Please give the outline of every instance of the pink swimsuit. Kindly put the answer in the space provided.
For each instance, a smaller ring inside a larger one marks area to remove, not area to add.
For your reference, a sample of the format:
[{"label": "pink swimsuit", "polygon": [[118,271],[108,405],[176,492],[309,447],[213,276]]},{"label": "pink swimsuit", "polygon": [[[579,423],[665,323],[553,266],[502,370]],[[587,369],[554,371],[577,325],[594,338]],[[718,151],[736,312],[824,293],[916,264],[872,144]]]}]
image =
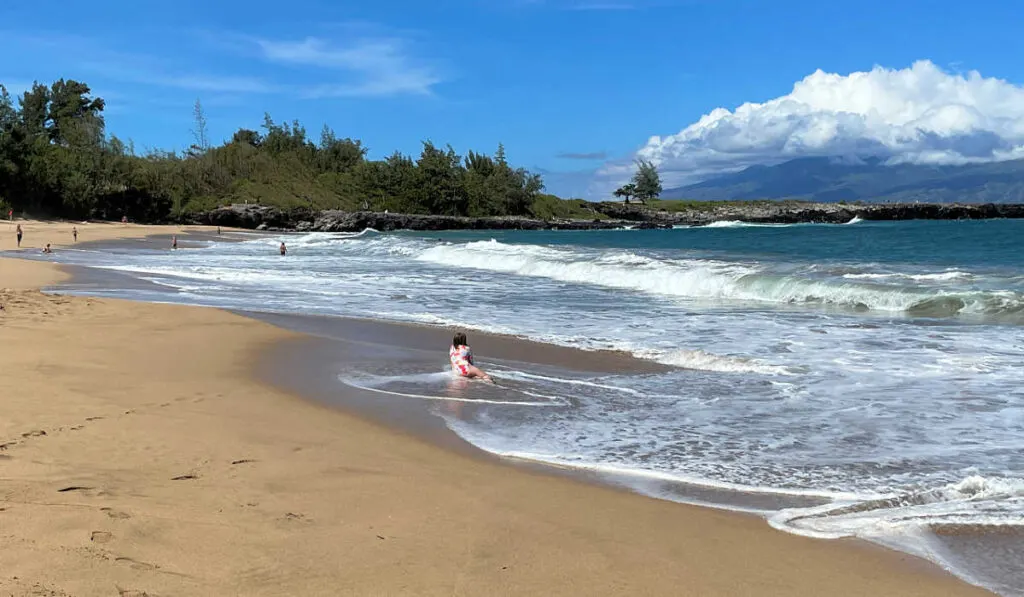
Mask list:
[{"label": "pink swimsuit", "polygon": [[459,375],[465,377],[469,375],[469,366],[472,365],[472,356],[469,346],[452,346],[450,349],[450,359],[453,371]]}]

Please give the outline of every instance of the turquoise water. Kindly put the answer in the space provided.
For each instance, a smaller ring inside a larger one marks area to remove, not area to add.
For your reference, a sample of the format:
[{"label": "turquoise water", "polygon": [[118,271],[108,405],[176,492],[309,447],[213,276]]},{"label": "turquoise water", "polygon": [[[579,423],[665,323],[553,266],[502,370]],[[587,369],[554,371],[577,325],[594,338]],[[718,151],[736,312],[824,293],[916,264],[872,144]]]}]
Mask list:
[{"label": "turquoise water", "polygon": [[[970,563],[995,560],[972,541],[967,553],[930,531],[939,527],[1020,529],[1024,512],[1024,220],[763,226],[723,223],[712,227],[646,231],[305,234],[283,236],[245,235],[240,243],[212,243],[187,251],[116,249],[59,252],[57,260],[128,273],[153,285],[86,290],[98,294],[256,310],[351,316],[448,326],[503,333],[589,350],[614,349],[669,366],[664,374],[573,376],[561,371],[488,362],[486,342],[474,344],[479,361],[519,394],[493,400],[463,417],[443,416],[451,429],[480,448],[501,455],[580,468],[624,479],[636,490],[676,500],[672,483],[749,496],[771,496],[772,506],[746,504],[782,530],[819,537],[857,536],[897,546],[936,560],[972,580],[1013,595],[1024,591],[1024,541],[1005,555],[993,573]],[[447,400],[446,346],[439,346],[436,367],[419,372],[347,371],[338,382],[415,399]],[[275,250],[284,239],[290,254],[282,259]]]},{"label": "turquoise water", "polygon": [[923,221],[861,222],[843,226],[810,224],[790,225],[759,225],[731,222],[699,229],[699,233],[676,230],[614,231],[587,231],[493,232],[445,233],[445,239],[468,241],[491,237],[502,242],[559,245],[577,245],[610,249],[687,250],[804,262],[836,261],[847,262],[927,265],[948,267],[973,266],[1021,270],[1024,266],[1024,220]]}]

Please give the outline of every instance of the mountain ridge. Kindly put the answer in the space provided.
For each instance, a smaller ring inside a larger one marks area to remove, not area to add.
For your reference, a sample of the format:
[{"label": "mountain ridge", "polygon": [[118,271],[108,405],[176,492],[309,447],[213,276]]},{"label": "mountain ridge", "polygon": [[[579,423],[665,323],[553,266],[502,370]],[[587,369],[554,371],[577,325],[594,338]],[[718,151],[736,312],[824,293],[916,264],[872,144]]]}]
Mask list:
[{"label": "mountain ridge", "polygon": [[773,166],[755,165],[738,172],[722,175],[697,183],[669,189],[662,193],[662,198],[713,201],[770,199],[790,199],[823,203],[863,201],[869,202],[986,203],[1024,203],[1024,159],[974,164],[954,165],[886,164],[882,158],[867,158],[856,162],[829,157],[810,157],[791,160]]}]

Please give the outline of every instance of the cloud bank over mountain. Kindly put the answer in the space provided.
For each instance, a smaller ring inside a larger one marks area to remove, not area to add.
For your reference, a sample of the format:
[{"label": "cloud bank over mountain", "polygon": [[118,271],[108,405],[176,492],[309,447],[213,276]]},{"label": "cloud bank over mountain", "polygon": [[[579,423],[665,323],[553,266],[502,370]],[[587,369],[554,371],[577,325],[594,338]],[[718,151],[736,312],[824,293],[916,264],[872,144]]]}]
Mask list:
[{"label": "cloud bank over mountain", "polygon": [[[651,137],[635,156],[658,164],[668,185],[689,183],[720,173],[736,171],[755,164],[773,164],[800,157],[830,156],[853,161],[869,156],[886,158],[889,163],[961,164],[1024,158],[1024,87],[996,78],[985,78],[979,72],[949,73],[926,59],[903,69],[880,68],[843,75],[816,71],[795,84],[791,93],[762,103],[746,103],[733,110],[718,107],[674,135]],[[629,177],[631,162],[609,162],[598,171],[595,185],[605,195],[608,187]]]}]

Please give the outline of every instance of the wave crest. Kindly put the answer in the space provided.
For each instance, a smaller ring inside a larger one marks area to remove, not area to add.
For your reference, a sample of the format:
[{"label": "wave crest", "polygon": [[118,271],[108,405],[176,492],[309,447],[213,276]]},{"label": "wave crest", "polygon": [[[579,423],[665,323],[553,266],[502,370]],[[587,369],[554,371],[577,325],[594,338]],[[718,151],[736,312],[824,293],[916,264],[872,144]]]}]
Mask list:
[{"label": "wave crest", "polygon": [[[458,244],[444,244],[418,250],[403,247],[419,260],[446,266],[468,268],[634,291],[688,299],[723,300],[794,304],[821,304],[863,310],[903,313],[920,317],[948,317],[960,314],[1000,315],[1024,315],[1024,296],[1015,291],[960,290],[947,286],[930,286],[926,284],[974,278],[969,272],[953,271],[922,274],[846,274],[840,277],[815,275],[810,271],[782,274],[769,271],[757,264],[743,264],[707,259],[659,259],[623,251],[609,251],[599,254],[582,254],[566,248],[553,248],[534,245],[509,245],[492,240]],[[882,283],[894,279],[904,279],[909,283]]]}]

